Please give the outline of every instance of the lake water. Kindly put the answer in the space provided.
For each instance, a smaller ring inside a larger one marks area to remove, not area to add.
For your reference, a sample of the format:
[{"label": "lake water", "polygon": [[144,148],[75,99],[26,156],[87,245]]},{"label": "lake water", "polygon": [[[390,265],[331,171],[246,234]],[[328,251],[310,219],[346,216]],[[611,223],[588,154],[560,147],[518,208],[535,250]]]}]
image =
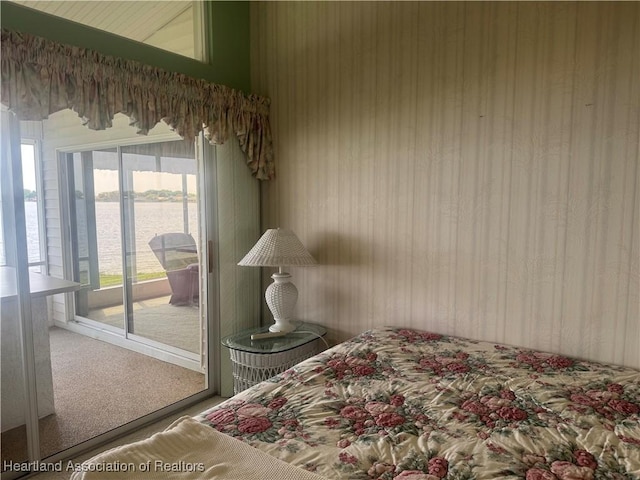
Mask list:
[{"label": "lake water", "polygon": [[[28,262],[39,262],[40,260],[38,228],[37,203],[36,202],[25,202],[25,215],[27,227],[26,237],[27,235]],[[4,240],[2,237],[2,233],[0,230],[0,265],[4,265],[6,262],[4,247]],[[13,232],[9,232],[9,234],[13,234]]]},{"label": "lake water", "polygon": [[[156,257],[147,243],[157,234],[184,231],[183,214],[183,204],[176,202],[135,202],[135,244],[136,264],[138,272],[157,272],[163,270]],[[113,274],[118,274],[122,273],[120,205],[116,202],[96,202],[96,230],[100,273]],[[37,204],[33,202],[25,202],[25,212],[28,226],[27,237],[29,261],[39,261],[39,243],[37,225]],[[189,230],[196,239],[197,236],[197,208],[196,203],[188,203]]]}]

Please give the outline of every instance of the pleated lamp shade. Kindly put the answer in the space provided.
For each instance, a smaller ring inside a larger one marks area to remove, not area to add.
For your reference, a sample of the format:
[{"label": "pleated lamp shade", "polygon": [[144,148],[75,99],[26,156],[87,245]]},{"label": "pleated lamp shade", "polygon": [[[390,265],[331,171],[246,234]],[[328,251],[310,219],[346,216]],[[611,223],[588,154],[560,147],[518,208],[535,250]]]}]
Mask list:
[{"label": "pleated lamp shade", "polygon": [[273,267],[290,266],[306,266],[318,264],[292,230],[278,228],[276,229],[268,229],[253,247],[238,264],[242,266],[269,266]]}]

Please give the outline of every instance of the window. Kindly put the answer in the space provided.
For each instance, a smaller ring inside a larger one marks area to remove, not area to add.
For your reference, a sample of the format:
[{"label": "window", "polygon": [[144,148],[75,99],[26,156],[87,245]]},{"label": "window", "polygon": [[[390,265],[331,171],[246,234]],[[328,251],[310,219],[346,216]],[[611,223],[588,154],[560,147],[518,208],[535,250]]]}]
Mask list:
[{"label": "window", "polygon": [[[46,243],[44,213],[44,201],[38,144],[34,141],[22,139],[21,144],[22,170],[22,178],[24,197],[28,263],[30,270],[40,273],[45,273],[46,257]],[[3,206],[0,202],[0,252],[0,266],[13,265],[14,263],[7,258],[4,230],[11,227],[3,224]]]},{"label": "window", "polygon": [[46,264],[46,243],[44,209],[44,192],[43,188],[38,145],[35,141],[22,139],[21,146],[22,166],[26,228],[28,260],[29,269],[43,274]]},{"label": "window", "polygon": [[15,3],[94,28],[181,55],[201,61],[205,59],[203,48],[203,15],[204,1],[169,0],[156,2],[142,1],[105,1],[101,0],[87,1],[48,1],[16,0]]}]

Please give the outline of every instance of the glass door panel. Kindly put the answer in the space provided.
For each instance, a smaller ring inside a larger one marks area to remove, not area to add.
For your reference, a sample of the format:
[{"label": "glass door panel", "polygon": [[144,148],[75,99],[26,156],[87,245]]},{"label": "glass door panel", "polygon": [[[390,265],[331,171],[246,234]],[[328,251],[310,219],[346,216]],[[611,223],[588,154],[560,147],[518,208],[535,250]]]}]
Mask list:
[{"label": "glass door panel", "polygon": [[121,147],[122,157],[126,277],[128,319],[127,332],[162,345],[169,351],[179,350],[191,358],[199,360],[200,350],[199,268],[198,227],[197,167],[194,143],[179,141]]},{"label": "glass door panel", "polygon": [[68,189],[71,200],[70,204],[71,218],[73,269],[73,280],[82,284],[83,288],[76,293],[76,314],[88,319],[102,323],[105,329],[124,332],[124,314],[121,235],[121,201],[119,177],[119,160],[117,148],[92,151],[78,152],[66,156],[69,162]]},{"label": "glass door panel", "polygon": [[[104,148],[70,150],[64,153],[47,142],[47,132],[54,132],[58,146],[67,132],[51,125],[43,129],[42,157],[38,160],[32,145],[25,159],[24,192],[22,177],[11,169],[21,170],[19,128],[6,135],[3,111],[0,193],[0,261],[2,406],[2,478],[14,479],[11,464],[46,458],[147,415],[158,416],[169,411],[168,407],[195,395],[203,396],[208,386],[207,367],[200,362],[200,338],[206,298],[200,287],[198,212],[203,199],[196,196],[196,184],[203,162],[196,158],[193,145],[180,141],[123,147],[96,132],[87,134],[87,145],[110,145]],[[63,270],[65,277],[83,285],[78,294],[74,287],[50,310],[45,297],[30,299],[28,278],[44,277],[28,270],[29,263],[35,268]],[[46,171],[59,170],[61,182],[49,179],[47,191],[58,193],[66,209],[59,212],[55,200],[44,209],[33,208],[43,189],[34,187],[28,168],[39,161]],[[179,265],[190,274],[187,295],[172,290],[169,278]],[[166,266],[151,247],[163,233],[186,235],[188,241],[164,242]],[[161,324],[166,315],[154,307],[169,308],[181,314]],[[43,244],[53,254],[37,256],[37,243]],[[37,227],[36,217],[41,229],[32,237],[29,225]],[[76,145],[81,135],[79,130],[70,136]],[[45,220],[51,231],[42,228]],[[66,313],[75,313],[72,321]]]}]

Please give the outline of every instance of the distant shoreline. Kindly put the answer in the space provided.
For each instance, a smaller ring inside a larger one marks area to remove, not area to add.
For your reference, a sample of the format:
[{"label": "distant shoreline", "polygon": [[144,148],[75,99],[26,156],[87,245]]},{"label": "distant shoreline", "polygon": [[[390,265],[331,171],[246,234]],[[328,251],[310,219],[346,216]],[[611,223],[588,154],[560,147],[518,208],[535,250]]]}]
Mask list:
[{"label": "distant shoreline", "polygon": [[[161,190],[148,190],[143,192],[132,192],[134,200],[140,202],[171,203],[182,203],[186,200],[189,203],[196,203],[197,197],[195,193],[187,193],[185,198],[183,191]],[[120,202],[120,191],[99,192],[95,197],[95,202]],[[38,197],[36,191],[24,189],[24,202],[38,202]],[[84,192],[80,191],[76,191],[76,198],[80,199],[84,198]]]},{"label": "distant shoreline", "polygon": [[[183,200],[167,199],[156,199],[156,200],[144,198],[136,198],[135,200],[147,203],[182,203]],[[94,201],[104,203],[117,203],[119,200],[104,199],[100,199],[96,198]],[[187,203],[196,203],[196,199],[187,199]]]}]

